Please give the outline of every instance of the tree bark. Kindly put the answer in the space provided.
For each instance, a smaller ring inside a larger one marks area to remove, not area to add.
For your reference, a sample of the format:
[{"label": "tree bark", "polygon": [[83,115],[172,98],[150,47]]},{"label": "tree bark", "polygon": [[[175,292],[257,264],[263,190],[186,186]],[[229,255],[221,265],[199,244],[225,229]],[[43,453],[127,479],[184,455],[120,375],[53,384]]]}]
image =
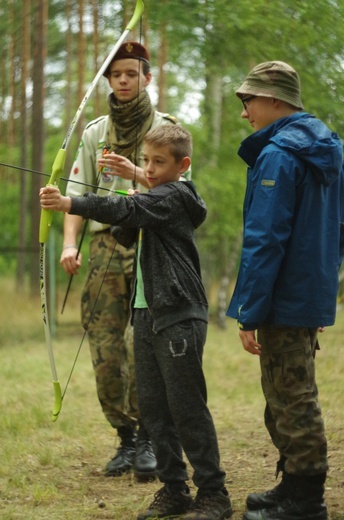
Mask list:
[{"label": "tree bark", "polygon": [[[34,0],[35,12],[33,62],[33,94],[32,117],[32,168],[39,171],[43,171],[44,147],[44,100],[45,96],[44,79],[44,67],[46,58],[47,34],[48,0]],[[35,295],[39,293],[39,250],[38,243],[40,212],[40,208],[38,198],[38,194],[41,183],[41,178],[37,175],[32,175],[31,203],[31,244],[38,246],[31,256],[30,271],[30,286],[31,294]]]},{"label": "tree bark", "polygon": [[13,147],[15,140],[14,124],[15,102],[16,97],[15,94],[15,32],[14,27],[15,21],[15,17],[14,0],[9,0],[9,24],[12,29],[10,36],[9,43],[9,58],[10,68],[9,91],[9,97],[11,101],[8,120],[7,143],[8,147]]},{"label": "tree bark", "polygon": [[[84,29],[84,8],[85,10],[84,0],[78,0],[79,29],[78,40],[78,50],[77,54],[78,70],[78,90],[77,95],[78,105],[80,104],[84,96],[85,75],[86,65],[86,39]],[[77,127],[76,132],[79,139],[85,124],[85,116],[83,111],[80,117]]]},{"label": "tree bark", "polygon": [[159,111],[163,112],[167,112],[167,81],[166,72],[164,66],[168,60],[168,44],[166,36],[166,23],[162,23],[159,30],[159,35],[160,43],[158,55],[158,68],[159,70],[157,82],[158,88],[158,102],[157,107]]},{"label": "tree bark", "polygon": [[[67,132],[73,117],[72,110],[73,80],[72,68],[73,58],[73,34],[71,25],[72,13],[72,9],[71,0],[66,0],[65,9],[67,23],[66,40],[66,47],[67,51],[66,62],[66,77],[65,100],[64,111],[65,117],[64,122],[65,134]],[[69,168],[73,161],[74,153],[69,146],[66,151],[66,167],[69,172]]]},{"label": "tree bark", "polygon": [[[92,37],[93,45],[93,50],[94,76],[96,75],[99,69],[99,10],[100,8],[98,0],[92,0],[93,27],[93,39]],[[94,119],[100,115],[100,96],[99,87],[97,83],[95,90],[94,101],[94,112],[93,110]]]},{"label": "tree bark", "polygon": [[[31,0],[22,0],[23,18],[23,24],[21,72],[21,104],[20,133],[21,137],[20,152],[20,163],[23,168],[27,167],[28,134],[27,113],[27,99],[26,86],[29,74],[30,50],[30,16]],[[27,224],[26,226],[28,211],[27,180],[27,176],[23,174],[20,177],[20,195],[18,241],[19,250],[17,260],[17,275],[16,279],[17,289],[22,291],[25,286],[25,250],[27,238]]]}]

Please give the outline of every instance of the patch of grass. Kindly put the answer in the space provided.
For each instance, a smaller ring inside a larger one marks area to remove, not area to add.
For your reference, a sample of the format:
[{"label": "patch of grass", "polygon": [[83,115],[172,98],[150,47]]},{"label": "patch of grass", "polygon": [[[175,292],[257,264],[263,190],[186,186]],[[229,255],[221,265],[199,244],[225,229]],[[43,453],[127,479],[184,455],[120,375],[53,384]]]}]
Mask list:
[{"label": "patch of grass", "polygon": [[[37,313],[37,337],[23,340],[23,330],[36,313],[32,302],[23,304],[20,319],[13,313],[6,313],[6,329],[1,328],[4,341],[0,347],[0,440],[0,516],[2,520],[135,520],[138,512],[147,506],[160,486],[159,482],[144,484],[136,482],[132,474],[117,478],[106,478],[101,471],[116,450],[116,436],[102,414],[96,394],[94,377],[87,342],[83,345],[57,421],[53,423],[51,418],[54,396],[39,303]],[[271,444],[263,424],[264,402],[260,386],[259,359],[242,350],[235,321],[229,320],[227,330],[221,330],[210,324],[204,359],[204,367],[207,379],[209,404],[217,428],[222,462],[227,474],[226,482],[232,497],[234,508],[233,520],[242,520],[247,492],[271,488],[275,483],[274,474],[277,455]],[[332,520],[344,520],[344,450],[343,446],[344,423],[343,369],[344,309],[339,309],[336,327],[329,327],[320,337],[321,350],[317,356],[317,378],[329,444],[330,468],[326,496]],[[60,319],[57,336],[53,343],[58,372],[63,391],[81,339],[81,328],[79,324],[79,306],[77,302],[66,309],[66,316]],[[11,330],[10,340],[3,330]]]}]

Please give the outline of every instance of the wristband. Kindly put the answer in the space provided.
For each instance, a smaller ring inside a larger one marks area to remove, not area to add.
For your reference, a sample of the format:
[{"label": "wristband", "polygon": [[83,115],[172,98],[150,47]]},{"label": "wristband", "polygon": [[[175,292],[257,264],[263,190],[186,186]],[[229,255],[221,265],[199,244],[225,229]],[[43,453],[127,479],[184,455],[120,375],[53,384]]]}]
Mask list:
[{"label": "wristband", "polygon": [[67,245],[63,247],[63,250],[70,248],[76,248],[77,249],[78,248],[77,245]]}]

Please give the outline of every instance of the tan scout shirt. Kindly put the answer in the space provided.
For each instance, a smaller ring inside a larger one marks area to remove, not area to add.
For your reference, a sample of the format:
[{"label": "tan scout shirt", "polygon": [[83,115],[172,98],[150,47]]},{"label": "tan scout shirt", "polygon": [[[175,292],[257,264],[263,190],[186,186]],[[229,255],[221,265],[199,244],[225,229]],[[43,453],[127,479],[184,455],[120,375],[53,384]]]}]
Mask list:
[{"label": "tan scout shirt", "polygon": [[[103,147],[106,141],[107,128],[109,116],[107,115],[98,118],[89,123],[85,128],[70,175],[70,180],[77,181],[77,183],[71,182],[67,183],[66,196],[77,197],[92,189],[79,183],[85,183],[95,185],[97,181],[98,171],[98,160],[101,156],[103,152]],[[109,175],[101,174],[99,182],[99,187],[114,190],[120,189],[125,190],[132,188],[132,181]],[[164,124],[172,123],[173,119],[168,114],[162,113],[156,111],[151,128],[152,129]],[[106,229],[110,226],[91,220],[89,222],[89,228],[92,233]],[[99,189],[94,191],[99,195],[104,197],[112,194],[107,191]],[[141,143],[139,155],[139,166],[143,168],[143,158],[142,145]],[[137,189],[140,191],[147,191],[142,185],[138,184]]]}]

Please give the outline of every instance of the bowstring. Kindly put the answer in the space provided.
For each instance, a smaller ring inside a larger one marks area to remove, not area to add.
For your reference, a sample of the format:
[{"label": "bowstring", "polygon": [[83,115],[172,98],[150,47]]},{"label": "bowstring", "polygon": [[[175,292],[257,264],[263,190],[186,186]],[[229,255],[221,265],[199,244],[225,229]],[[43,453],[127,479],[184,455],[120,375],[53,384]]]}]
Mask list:
[{"label": "bowstring", "polygon": [[[26,172],[32,173],[50,178],[51,174],[28,168],[15,165],[7,164],[9,163],[0,162],[0,166],[4,166],[4,167]],[[78,181],[64,177],[60,177],[60,180],[77,184],[88,187],[97,189],[98,190],[102,190],[111,193],[116,193],[116,190],[114,190],[110,188],[106,188],[104,187]]]},{"label": "bowstring", "polygon": [[[95,312],[96,306],[98,302],[101,292],[103,286],[115,251],[118,244],[118,239],[117,241],[114,236],[115,242],[109,260],[106,267],[104,275],[98,290],[96,298],[89,317],[81,340],[69,375],[66,384],[65,388],[62,395],[62,400],[63,400],[72,377],[78,358],[86,336],[87,335],[89,326]],[[136,173],[137,163],[139,162],[138,151],[138,136],[139,132],[138,127],[136,129],[134,163],[134,169],[133,188],[136,189]],[[141,64],[140,60],[137,60],[139,68],[138,81],[138,93],[140,86],[140,70]],[[142,16],[140,22],[139,39],[140,44],[142,40]],[[136,110],[138,111],[139,105],[139,94],[137,98]]]}]

